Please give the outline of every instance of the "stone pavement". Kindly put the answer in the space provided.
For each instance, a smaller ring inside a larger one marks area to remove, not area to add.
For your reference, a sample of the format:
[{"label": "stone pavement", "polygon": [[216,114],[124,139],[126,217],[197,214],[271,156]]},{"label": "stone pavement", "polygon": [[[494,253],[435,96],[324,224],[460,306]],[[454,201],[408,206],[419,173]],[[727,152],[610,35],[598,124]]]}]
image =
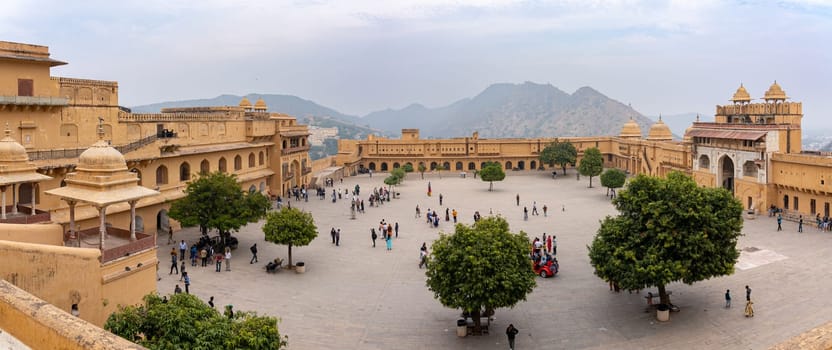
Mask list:
[{"label": "stone pavement", "polygon": [[[825,258],[832,256],[832,234],[820,233],[807,225],[803,234],[797,234],[796,224],[784,221],[784,231],[775,233],[776,221],[764,216],[746,222],[738,247],[744,251],[735,274],[690,285],[678,283],[667,286],[681,312],[671,314],[669,323],[657,323],[654,313],[645,313],[645,294],[611,293],[607,284],[594,275],[585,248],[592,240],[602,218],[615,212],[596,176],[590,190],[586,176],[577,181],[573,173],[553,180],[546,171],[534,174],[510,173],[489,192],[487,183],[469,176],[465,180],[453,174],[427,175],[424,180],[414,172],[396,189],[402,196],[380,207],[370,207],[366,198],[374,186],[383,186],[384,175],[351,177],[334,187],[343,191],[359,183],[367,212],[351,221],[348,201],[310,198],[308,202],[292,202],[292,206],[312,212],[320,234],[309,246],[293,248],[293,260],[306,262],[306,274],[285,270],[275,274],[265,274],[264,264],[275,257],[287,258],[287,248],[263,241],[262,222],[247,226],[237,234],[241,245],[233,252],[232,271],[216,273],[213,267],[186,267],[192,277],[191,292],[205,300],[214,295],[217,308],[233,303],[235,310],[252,310],[281,318],[280,332],[289,336],[289,349],[507,349],[504,330],[511,322],[521,331],[517,338],[517,349],[765,349],[829,320],[830,304],[825,297],[830,286]],[[471,224],[475,209],[485,216],[491,211],[507,218],[513,231],[523,230],[531,237],[545,233],[557,235],[560,272],[555,278],[537,280],[538,287],[513,309],[498,309],[489,336],[458,338],[454,328],[460,311],[442,307],[425,285],[424,270],[417,269],[420,245],[426,241],[429,247],[440,231],[453,231],[452,223],[441,221],[439,229],[428,227],[423,218],[414,218],[415,204],[443,212],[446,207],[458,210],[461,223]],[[369,230],[382,219],[400,224],[400,235],[388,253],[381,238],[373,249]],[[161,294],[171,294],[179,277],[168,275],[170,245],[161,245],[158,251],[161,263],[158,287]],[[752,287],[756,318],[743,317],[744,285]],[[531,207],[536,200],[541,216],[531,216],[524,222],[521,206]],[[191,227],[176,234],[176,238],[194,242],[199,232]],[[341,247],[332,245],[328,230],[333,227],[341,229]],[[249,264],[249,246],[258,243],[260,263]],[[723,309],[725,288],[732,291],[734,308]],[[432,185],[433,197],[426,196],[428,180]],[[549,206],[549,216],[544,218],[541,207]],[[444,206],[439,207],[438,194],[444,194]],[[515,205],[515,194],[520,194],[521,207]]]}]

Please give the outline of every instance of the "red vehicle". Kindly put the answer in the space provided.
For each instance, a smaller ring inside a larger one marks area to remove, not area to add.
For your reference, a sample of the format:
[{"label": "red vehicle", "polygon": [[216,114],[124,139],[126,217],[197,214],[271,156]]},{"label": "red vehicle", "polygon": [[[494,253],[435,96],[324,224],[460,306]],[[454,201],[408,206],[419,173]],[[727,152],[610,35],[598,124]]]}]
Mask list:
[{"label": "red vehicle", "polygon": [[559,264],[555,258],[550,258],[546,263],[540,264],[540,261],[535,261],[533,264],[533,271],[538,275],[544,278],[549,277],[554,277],[558,272],[559,268]]}]

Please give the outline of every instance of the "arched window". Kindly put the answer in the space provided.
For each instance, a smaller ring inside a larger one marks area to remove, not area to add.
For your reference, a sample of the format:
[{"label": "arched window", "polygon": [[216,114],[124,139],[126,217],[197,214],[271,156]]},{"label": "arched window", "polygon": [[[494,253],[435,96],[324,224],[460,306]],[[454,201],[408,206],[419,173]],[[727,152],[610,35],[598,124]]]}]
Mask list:
[{"label": "arched window", "polygon": [[444,162],[443,165],[443,169],[446,170],[451,170],[450,163],[448,162]]},{"label": "arched window", "polygon": [[376,164],[374,162],[370,162],[368,166],[369,170],[375,171],[376,169]]},{"label": "arched window", "polygon": [[505,169],[508,170],[512,169],[512,162],[508,161],[505,164]]},{"label": "arched window", "polygon": [[255,156],[253,152],[249,154],[248,161],[248,168],[255,167],[256,163],[255,162]]},{"label": "arched window", "polygon": [[252,184],[249,188],[249,193],[252,193],[257,192],[257,188],[256,186]]},{"label": "arched window", "polygon": [[746,161],[743,165],[743,170],[744,176],[755,177],[757,176],[757,168],[756,164],[752,161]]},{"label": "arched window", "polygon": [[386,162],[382,162],[380,165],[381,168],[379,169],[382,171],[388,171],[388,164]]},{"label": "arched window", "polygon": [[226,173],[227,171],[227,162],[225,158],[223,157],[222,156],[219,160],[218,166],[218,170],[223,173]]},{"label": "arched window", "polygon": [[709,170],[710,166],[710,161],[708,156],[706,155],[701,155],[699,159],[699,168],[705,170]]},{"label": "arched window", "polygon": [[455,166],[455,170],[456,170],[460,171],[463,170],[463,163],[461,162],[456,162]]},{"label": "arched window", "polygon": [[200,173],[202,174],[206,174],[210,173],[210,164],[208,160],[206,159],[204,159],[200,164]]},{"label": "arched window", "polygon": [[168,170],[165,165],[161,165],[157,168],[156,173],[156,185],[163,185],[168,183]]},{"label": "arched window", "polygon": [[394,162],[393,167],[395,169],[400,167],[400,163],[396,162]]},{"label": "arched window", "polygon": [[242,168],[242,159],[240,155],[236,155],[234,159],[234,167],[235,171],[243,169]]},{"label": "arched window", "polygon": [[190,167],[188,163],[187,162],[183,162],[180,166],[179,171],[179,180],[182,181],[189,181],[190,179]]},{"label": "arched window", "polygon": [[432,171],[435,170],[437,166],[437,162],[431,162],[430,164],[430,168],[428,168]]},{"label": "arched window", "polygon": [[476,164],[473,162],[469,162],[468,165],[468,170],[476,170]]},{"label": "arched window", "polygon": [[486,168],[484,167],[486,166],[488,162],[481,162],[480,169]]},{"label": "arched window", "polygon": [[265,155],[263,151],[260,151],[259,154],[259,165],[264,165],[265,161]]}]

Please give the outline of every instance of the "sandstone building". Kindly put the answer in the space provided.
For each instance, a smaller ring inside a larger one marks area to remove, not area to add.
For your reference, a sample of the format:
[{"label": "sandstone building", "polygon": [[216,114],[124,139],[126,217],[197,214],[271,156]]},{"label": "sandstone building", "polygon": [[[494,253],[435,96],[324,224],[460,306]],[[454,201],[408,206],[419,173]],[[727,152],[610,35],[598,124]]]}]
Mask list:
[{"label": "sandstone building", "polygon": [[832,199],[832,155],[815,152],[801,152],[802,103],[788,101],[783,89],[775,82],[764,95],[761,102],[754,103],[744,86],[740,86],[728,105],[717,105],[714,122],[695,122],[686,132],[683,140],[674,140],[670,128],[660,120],[651,126],[645,138],[637,124],[631,120],[623,126],[618,136],[517,139],[481,139],[475,131],[472,136],[447,139],[421,139],[418,129],[403,129],[401,139],[381,138],[371,135],[365,140],[339,140],[339,154],[331,159],[331,163],[346,167],[347,172],[358,172],[361,168],[383,172],[409,163],[415,168],[421,163],[431,170],[441,167],[452,172],[479,171],[486,162],[498,162],[506,171],[535,171],[547,168],[538,159],[540,152],[549,144],[556,141],[573,143],[579,151],[579,160],[584,150],[591,147],[599,148],[604,157],[604,166],[618,168],[632,174],[666,175],[669,171],[681,171],[690,175],[702,186],[726,188],[742,201],[747,209],[759,212],[773,206],[783,209],[789,218],[830,215]]},{"label": "sandstone building", "polygon": [[0,142],[0,248],[6,261],[0,268],[0,277],[67,312],[76,307],[82,319],[100,326],[118,305],[139,303],[143,295],[156,290],[157,234],[179,226],[166,215],[171,202],[184,196],[183,190],[189,181],[200,173],[220,171],[235,174],[242,189],[277,195],[293,187],[307,185],[311,181],[312,165],[308,155],[308,128],[286,114],[269,113],[262,99],[252,103],[245,98],[236,106],[165,109],[159,113],[134,113],[118,104],[118,86],[116,82],[51,76],[51,68],[66,64],[50,57],[48,47],[0,41],[0,130],[6,135]]}]

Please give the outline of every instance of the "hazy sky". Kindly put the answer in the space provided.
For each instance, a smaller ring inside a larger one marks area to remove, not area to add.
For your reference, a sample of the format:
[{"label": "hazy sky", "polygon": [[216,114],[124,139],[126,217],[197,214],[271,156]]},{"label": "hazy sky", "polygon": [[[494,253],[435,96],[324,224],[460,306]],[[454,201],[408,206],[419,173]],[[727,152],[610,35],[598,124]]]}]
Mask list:
[{"label": "hazy sky", "polygon": [[775,79],[792,99],[804,102],[805,123],[810,126],[823,126],[832,105],[832,0],[730,1],[457,0],[219,1],[57,1],[3,0],[0,4],[0,40],[48,45],[53,57],[70,63],[52,70],[54,75],[119,81],[121,104],[128,106],[173,100],[213,97],[220,94],[272,93],[297,95],[353,115],[389,107],[400,108],[414,102],[436,107],[476,94],[493,82],[547,82],[570,93],[582,86],[590,86],[649,115],[700,112],[712,117],[715,104],[725,104],[741,82],[758,99]]}]

